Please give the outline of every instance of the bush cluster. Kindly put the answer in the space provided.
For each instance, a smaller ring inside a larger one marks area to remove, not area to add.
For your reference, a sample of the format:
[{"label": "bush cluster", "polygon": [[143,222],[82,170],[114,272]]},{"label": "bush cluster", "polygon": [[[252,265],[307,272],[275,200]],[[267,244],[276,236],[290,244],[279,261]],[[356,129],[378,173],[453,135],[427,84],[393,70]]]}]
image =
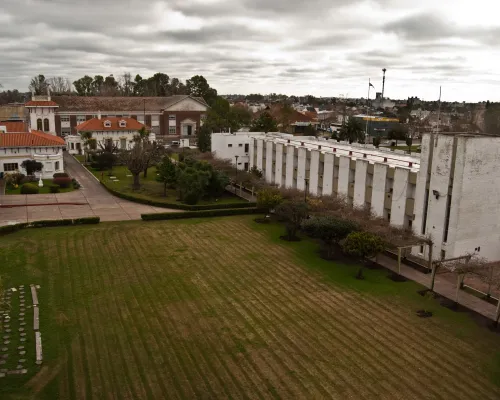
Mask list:
[{"label": "bush cluster", "polygon": [[61,173],[55,173],[53,176],[54,180],[56,178],[66,178],[70,176],[67,173],[63,172]]},{"label": "bush cluster", "polygon": [[58,177],[53,179],[53,183],[54,185],[58,185],[61,188],[69,188],[72,183],[72,179],[68,177]]},{"label": "bush cluster", "polygon": [[21,194],[38,194],[39,192],[39,187],[36,185],[32,183],[26,183],[22,185],[21,190],[20,189]]},{"label": "bush cluster", "polygon": [[263,210],[253,207],[254,208],[238,209],[228,209],[212,210],[194,211],[190,211],[179,213],[168,213],[146,214],[142,214],[141,217],[143,221],[162,220],[184,219],[191,218],[214,217],[224,216],[258,214],[263,212]]},{"label": "bush cluster", "polygon": [[51,184],[49,187],[50,193],[59,193],[60,191],[60,187],[59,185]]}]

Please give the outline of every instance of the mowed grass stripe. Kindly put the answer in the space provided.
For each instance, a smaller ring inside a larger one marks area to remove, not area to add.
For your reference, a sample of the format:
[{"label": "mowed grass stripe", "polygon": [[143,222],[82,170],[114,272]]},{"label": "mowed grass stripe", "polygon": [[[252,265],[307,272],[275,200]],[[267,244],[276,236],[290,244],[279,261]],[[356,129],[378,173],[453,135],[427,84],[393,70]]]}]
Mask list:
[{"label": "mowed grass stripe", "polygon": [[[218,385],[213,385],[213,381],[218,379],[213,374],[213,367],[210,362],[210,360],[205,357],[203,349],[199,345],[197,351],[194,351],[190,348],[187,349],[190,357],[194,362],[195,367],[198,371],[199,375],[205,384],[205,388],[202,388],[202,392],[212,398],[219,397],[223,394],[219,391],[225,388]],[[145,246],[148,242],[146,236],[142,235],[140,240],[136,241],[131,245],[140,253],[144,254]],[[170,286],[169,284],[169,289],[174,289],[178,297],[182,298],[183,289],[188,295],[188,299],[191,295],[188,288],[180,288],[175,279]],[[162,285],[158,289],[154,289],[156,293],[160,295],[157,303],[161,305],[163,304],[163,300],[167,298]],[[149,267],[149,276],[154,279],[155,273]],[[165,309],[170,310],[170,305],[162,308]],[[157,309],[154,314],[160,315]],[[151,266],[150,261],[146,265]],[[156,268],[156,263],[152,266]],[[173,322],[177,317],[173,317]],[[147,259],[151,258],[150,254]],[[178,302],[174,302],[174,304],[178,304]]]},{"label": "mowed grass stripe", "polygon": [[[284,333],[280,331],[281,336],[279,336],[271,330],[266,330],[260,329],[258,332],[253,328],[256,333],[267,342],[269,347],[273,346],[276,353],[277,348],[280,354],[279,359],[283,359],[283,363],[287,366],[291,376],[296,379],[303,388],[307,394],[315,396],[332,394],[332,383],[324,380],[326,374],[318,378],[310,368],[304,368],[303,364],[304,358],[309,359],[308,353],[301,353],[302,361],[292,356],[295,354],[281,342],[287,341],[287,345],[294,346],[294,342]],[[266,321],[266,325],[273,326],[273,329],[279,329],[273,318],[268,316],[260,309],[253,307],[255,302],[252,303],[252,313],[248,313],[249,308],[244,306],[244,304],[241,300],[237,300],[239,296],[236,292],[234,295],[235,302],[234,307],[238,307],[240,314],[246,315],[245,319],[249,320],[247,326],[254,327],[259,322]],[[225,282],[231,287],[236,288],[241,281],[241,275],[236,276],[231,274],[232,266],[222,265],[217,256],[213,257],[211,261],[216,262],[223,274],[220,278],[220,284],[224,286]],[[201,236],[197,238],[199,249],[210,249],[210,243]],[[305,382],[294,373],[297,369],[307,376],[308,380]],[[229,256],[224,253],[224,257],[240,257],[241,255],[231,251]],[[242,260],[232,260],[233,265],[241,264]],[[270,340],[264,337],[271,336],[273,343],[269,344]],[[252,285],[247,283],[244,287],[248,288]],[[215,249],[219,251],[228,251],[225,249]],[[299,348],[295,348],[295,352],[300,352]],[[260,315],[253,315],[256,311]],[[247,266],[242,264],[241,269]]]},{"label": "mowed grass stripe", "polygon": [[[101,312],[100,314],[101,318],[100,325],[106,327],[106,332],[101,339],[105,343],[108,350],[108,359],[113,368],[114,385],[112,391],[117,395],[119,399],[133,399],[146,392],[144,387],[136,388],[137,382],[138,372],[133,370],[136,368],[134,357],[130,353],[130,345],[125,334],[126,325],[123,325],[120,316],[122,309],[126,304],[121,294],[116,295],[114,275],[109,269],[109,264],[105,262],[106,266],[99,266],[99,270],[106,274],[107,279],[102,281],[101,293],[105,294],[104,297],[100,295],[96,297],[93,301],[95,305]],[[94,262],[106,259],[107,251],[104,246],[96,246],[95,257]],[[96,238],[100,241],[109,236],[110,232],[105,232],[104,238],[99,234]],[[110,316],[114,316],[115,323],[111,324],[111,330],[109,320]]]},{"label": "mowed grass stripe", "polygon": [[[295,298],[289,297],[284,300],[281,296],[278,302],[273,302],[268,299],[264,302],[261,299],[269,297],[269,293],[276,291],[283,296],[284,294],[279,289],[282,285],[278,282],[277,287],[267,287],[266,290],[260,290],[258,293],[253,295],[253,301],[261,303],[264,307],[268,304],[273,304],[274,307],[277,304],[288,306],[291,303],[295,303]],[[331,355],[331,350],[325,347],[323,341],[316,341],[312,348],[308,348],[308,353],[315,354],[315,359],[331,364],[332,358],[324,358],[323,354]],[[338,368],[338,372],[343,380],[344,384],[348,384],[344,390],[359,396],[359,381],[344,372],[343,368]],[[269,310],[274,313],[274,319],[281,320],[284,313],[277,313],[272,309]],[[366,393],[371,390],[370,387],[364,387],[360,390],[363,390],[365,396],[373,396],[374,393]],[[261,273],[253,271],[254,276],[269,275],[269,269]],[[290,330],[294,330],[294,325],[297,324],[293,321],[289,324],[285,324]],[[296,331],[295,336],[298,338],[305,336],[303,331]],[[348,352],[344,352],[345,358],[354,359],[354,356]],[[315,326],[309,326],[307,331],[314,332],[318,328]],[[359,364],[362,368],[367,363],[367,359],[363,363]],[[336,382],[338,377],[332,377],[331,381]],[[241,241],[252,242],[245,238],[241,238]],[[242,283],[242,290],[249,285]],[[296,314],[296,310],[289,310],[292,314]],[[315,349],[321,349],[321,352],[315,353]],[[314,337],[308,337],[309,340],[314,341]],[[308,343],[303,342],[303,346],[307,346]],[[342,347],[336,350],[344,351]],[[303,356],[304,352],[300,352],[301,356]],[[319,367],[318,371],[322,371]],[[224,253],[224,258],[227,256]],[[220,251],[223,251],[221,247]]]},{"label": "mowed grass stripe", "polygon": [[[314,310],[314,305],[321,307],[325,306],[322,304],[309,304],[311,305],[307,305],[306,310]],[[280,295],[276,294],[276,299],[274,299],[274,302],[278,302],[281,301],[282,297],[282,293],[280,293]],[[242,236],[238,239],[241,241],[246,241],[248,244],[248,238]],[[259,275],[265,276],[265,271],[258,271]],[[288,275],[292,272],[287,270],[286,273]],[[270,287],[271,288],[266,288],[272,292],[272,288]],[[359,337],[359,340],[363,340],[363,337]],[[364,333],[370,334],[369,330]],[[381,345],[384,345],[384,342],[380,342]],[[299,277],[295,279],[300,279],[303,277]],[[345,309],[345,307],[341,307],[341,309]],[[319,318],[321,318],[321,315],[318,315]],[[378,354],[377,357],[380,357],[380,354]],[[276,265],[280,265],[279,263],[277,264],[273,264]],[[334,310],[334,311],[338,312],[338,310]],[[357,326],[359,329],[359,324]],[[235,234],[238,235],[238,233]]]},{"label": "mowed grass stripe", "polygon": [[[210,268],[205,275],[207,286],[208,291],[213,295],[223,299],[225,294],[217,293],[213,294],[216,287],[225,287],[225,292],[229,291],[228,286],[232,286],[232,282],[228,281],[226,271],[222,272],[212,263]],[[202,237],[198,237],[195,232],[190,232],[189,238],[196,240],[197,251],[200,256],[200,258],[213,261],[210,257],[210,255],[204,252],[205,248],[203,244]],[[243,340],[247,339],[248,333],[244,333],[255,324],[247,323],[240,331],[241,339],[235,338],[233,342],[235,346],[240,346]],[[223,274],[219,281],[210,282],[217,272]],[[178,233],[184,240],[187,236],[180,232]],[[247,352],[246,348],[240,350],[243,352]],[[226,302],[231,300],[230,298],[226,298]],[[253,333],[259,334],[255,329]],[[260,335],[259,338],[265,340]],[[266,364],[271,364],[268,360]],[[236,308],[238,305],[233,304]],[[217,311],[223,311],[221,309]],[[234,324],[234,319],[232,319],[232,320]],[[221,306],[222,302],[220,302]]]},{"label": "mowed grass stripe", "polygon": [[[195,376],[186,365],[186,360],[190,360],[190,356],[180,341],[176,343],[173,340],[166,349],[167,352],[175,352],[178,366],[184,373],[184,377],[181,383],[175,386],[188,391],[182,395],[184,398],[188,398],[201,395],[198,389],[193,384]],[[152,273],[147,271],[142,266],[145,261],[141,260],[141,263],[133,266],[128,267],[134,270],[138,278],[139,286],[141,293],[141,299],[149,299],[148,309],[153,310],[154,318],[158,319],[158,311],[154,305],[159,302],[157,298],[151,298],[158,294],[151,284],[149,276]],[[170,337],[173,331],[178,331],[173,322],[173,318],[162,318],[157,321],[162,325],[158,333],[165,337]],[[125,237],[120,237],[122,246],[131,246]],[[122,247],[129,249],[132,247]],[[141,313],[145,313],[144,309]]]},{"label": "mowed grass stripe", "polygon": [[[155,319],[149,318],[151,302],[147,307],[141,302],[137,300],[137,297],[144,298],[146,292],[141,285],[134,285],[133,282],[142,282],[139,273],[141,270],[138,266],[142,261],[138,253],[133,252],[127,258],[120,263],[115,264],[113,270],[122,270],[132,274],[134,277],[129,288],[132,289],[132,296],[117,296],[117,305],[122,304],[127,314],[128,327],[133,327],[133,340],[138,343],[136,348],[136,352],[139,362],[140,375],[147,388],[149,397],[160,399],[165,395],[168,389],[164,385],[164,374],[159,370],[157,357],[162,357],[162,353],[154,335],[154,330],[150,322]],[[131,252],[132,248],[124,247],[128,244],[114,240],[107,248],[118,260],[118,254],[126,249],[127,252]],[[112,235],[117,238],[122,239],[121,232],[114,232]],[[138,260],[135,264],[131,266],[131,259]]]}]

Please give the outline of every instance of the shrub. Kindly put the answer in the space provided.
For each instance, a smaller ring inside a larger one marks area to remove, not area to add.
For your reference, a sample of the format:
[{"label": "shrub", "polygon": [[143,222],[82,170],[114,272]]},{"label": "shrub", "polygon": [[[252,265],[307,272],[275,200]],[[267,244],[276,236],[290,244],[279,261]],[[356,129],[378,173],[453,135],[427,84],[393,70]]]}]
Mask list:
[{"label": "shrub", "polygon": [[21,180],[20,184],[30,183],[34,182],[38,182],[38,178],[37,180],[36,176],[24,176]]},{"label": "shrub", "polygon": [[71,178],[67,177],[59,177],[53,179],[53,184],[58,185],[62,188],[69,188],[72,182]]},{"label": "shrub", "polygon": [[22,185],[21,190],[21,194],[38,194],[39,192],[39,187],[34,184],[30,183],[26,183]]},{"label": "shrub", "polygon": [[192,211],[168,213],[144,214],[141,215],[142,220],[146,221],[157,220],[167,220],[180,219],[191,218],[214,217],[225,216],[238,215],[261,214],[263,211],[257,208],[247,208],[245,209],[226,209],[214,210]]},{"label": "shrub", "polygon": [[278,206],[283,202],[283,198],[278,188],[266,187],[257,192],[257,207],[267,210],[268,213],[274,209]]},{"label": "shrub", "polygon": [[49,187],[50,193],[59,193],[60,191],[60,187],[59,185],[51,184]]},{"label": "shrub", "polygon": [[62,177],[65,178],[70,176],[66,173],[62,172],[63,173],[55,173],[53,176],[53,178],[60,178]]},{"label": "shrub", "polygon": [[22,184],[22,181],[25,177],[25,175],[21,173],[17,172],[13,172],[15,173],[9,173],[5,174],[4,178],[7,185],[10,185],[14,186]]}]

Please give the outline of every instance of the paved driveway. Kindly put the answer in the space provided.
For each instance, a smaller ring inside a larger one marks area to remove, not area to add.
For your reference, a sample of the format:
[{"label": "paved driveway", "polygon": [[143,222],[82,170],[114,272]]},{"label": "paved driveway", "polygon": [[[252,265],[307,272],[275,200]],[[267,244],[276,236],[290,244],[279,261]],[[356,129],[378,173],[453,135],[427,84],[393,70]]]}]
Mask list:
[{"label": "paved driveway", "polygon": [[69,154],[65,153],[64,158],[66,171],[80,182],[82,188],[76,191],[68,193],[31,195],[18,195],[0,196],[0,205],[16,205],[20,207],[0,208],[0,226],[14,223],[41,220],[75,218],[98,216],[104,221],[139,220],[142,213],[175,212],[179,212],[179,210],[161,208],[135,203],[118,198],[112,195],[96,180],[94,176]]}]

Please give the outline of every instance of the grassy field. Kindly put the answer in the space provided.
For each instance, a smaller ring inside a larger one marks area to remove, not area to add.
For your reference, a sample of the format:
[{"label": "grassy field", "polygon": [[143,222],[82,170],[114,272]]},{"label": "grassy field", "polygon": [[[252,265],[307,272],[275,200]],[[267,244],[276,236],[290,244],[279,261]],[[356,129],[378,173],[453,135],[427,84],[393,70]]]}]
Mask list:
[{"label": "grassy field", "polygon": [[[44,186],[40,188],[39,189],[39,194],[51,194],[49,186],[52,184],[52,179],[43,179]],[[21,186],[18,186],[18,188],[8,187],[7,186],[4,193],[8,195],[21,194]],[[60,188],[60,193],[65,193],[70,192],[75,190],[72,184],[71,184],[69,188]],[[38,186],[38,182],[34,182],[35,185]]]},{"label": "grassy field", "polygon": [[[256,224],[251,217],[229,217],[218,219],[179,221],[106,223],[90,227],[64,227],[24,231],[3,237],[0,242],[0,275],[7,286],[35,283],[41,284],[40,296],[41,323],[45,362],[37,374],[33,365],[28,376],[1,378],[0,398],[85,399],[230,399],[500,399],[500,337],[478,327],[466,316],[455,313],[417,295],[418,286],[413,282],[394,283],[380,270],[367,270],[365,282],[354,280],[355,267],[324,261],[316,256],[316,244],[309,241],[286,243],[277,238],[284,232],[281,226]],[[424,307],[436,313],[431,319],[418,319],[414,311]]]},{"label": "grassy field", "polygon": [[[168,190],[166,198],[163,194],[163,184],[156,181],[156,167],[152,167],[148,169],[147,179],[144,179],[142,173],[140,178],[141,186],[140,190],[133,190],[131,186],[132,182],[131,174],[125,166],[115,166],[112,171],[113,176],[119,181],[112,180],[107,172],[92,170],[91,171],[98,179],[103,180],[108,187],[119,192],[142,199],[153,200],[157,202],[172,203],[180,203],[177,199],[177,194],[175,190]],[[197,205],[232,203],[246,203],[247,201],[228,192],[216,200],[200,200]]]}]

